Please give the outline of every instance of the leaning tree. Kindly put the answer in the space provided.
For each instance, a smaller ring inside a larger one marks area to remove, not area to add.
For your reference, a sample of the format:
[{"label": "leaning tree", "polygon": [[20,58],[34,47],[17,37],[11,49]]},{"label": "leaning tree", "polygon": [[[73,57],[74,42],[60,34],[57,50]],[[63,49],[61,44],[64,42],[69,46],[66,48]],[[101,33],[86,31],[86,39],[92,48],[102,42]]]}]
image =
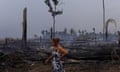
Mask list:
[{"label": "leaning tree", "polygon": [[52,32],[52,37],[55,37],[55,25],[56,21],[55,23],[55,17],[58,15],[60,15],[64,12],[61,10],[57,10],[57,6],[59,6],[60,2],[60,0],[45,0],[45,3],[49,8],[48,12],[50,12],[53,19],[53,23]]},{"label": "leaning tree", "polygon": [[115,19],[110,18],[110,19],[107,20],[105,26],[105,38],[107,41],[108,37],[108,27],[110,23],[115,25],[116,28],[116,24],[117,24],[115,20]]}]

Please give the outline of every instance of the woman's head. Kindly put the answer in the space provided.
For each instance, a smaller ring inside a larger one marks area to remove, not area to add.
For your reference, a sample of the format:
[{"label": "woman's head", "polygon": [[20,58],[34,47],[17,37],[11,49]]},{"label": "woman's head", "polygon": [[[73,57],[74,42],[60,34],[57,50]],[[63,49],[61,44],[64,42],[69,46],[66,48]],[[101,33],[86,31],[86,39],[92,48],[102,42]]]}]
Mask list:
[{"label": "woman's head", "polygon": [[52,38],[52,40],[51,41],[53,46],[55,46],[59,44],[59,38]]}]

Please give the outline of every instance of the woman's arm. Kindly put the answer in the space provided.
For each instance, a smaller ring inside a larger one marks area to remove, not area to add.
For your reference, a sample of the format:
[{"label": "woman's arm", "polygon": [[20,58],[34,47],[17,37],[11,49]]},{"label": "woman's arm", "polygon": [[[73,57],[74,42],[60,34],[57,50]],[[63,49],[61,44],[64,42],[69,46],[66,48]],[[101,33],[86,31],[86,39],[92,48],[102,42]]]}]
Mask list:
[{"label": "woman's arm", "polygon": [[58,48],[61,53],[60,61],[61,60],[63,60],[64,56],[68,54],[68,51],[65,49],[60,45],[59,44]]},{"label": "woman's arm", "polygon": [[45,65],[46,64],[53,58],[53,55],[49,56],[45,61]]}]

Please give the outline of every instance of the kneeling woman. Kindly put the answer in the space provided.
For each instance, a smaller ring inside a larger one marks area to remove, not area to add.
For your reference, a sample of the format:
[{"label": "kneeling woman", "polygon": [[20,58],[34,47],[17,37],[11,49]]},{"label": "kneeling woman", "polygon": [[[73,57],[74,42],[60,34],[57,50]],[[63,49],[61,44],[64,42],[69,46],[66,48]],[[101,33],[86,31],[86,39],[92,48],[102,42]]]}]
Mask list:
[{"label": "kneeling woman", "polygon": [[52,46],[51,49],[52,53],[50,57],[47,57],[49,58],[45,61],[46,65],[49,61],[52,61],[52,67],[53,69],[52,68],[53,72],[65,72],[64,65],[64,59],[63,59],[66,54],[67,56],[68,52],[68,51],[63,48],[59,43],[59,39],[58,38],[54,38],[50,41],[52,42]]}]

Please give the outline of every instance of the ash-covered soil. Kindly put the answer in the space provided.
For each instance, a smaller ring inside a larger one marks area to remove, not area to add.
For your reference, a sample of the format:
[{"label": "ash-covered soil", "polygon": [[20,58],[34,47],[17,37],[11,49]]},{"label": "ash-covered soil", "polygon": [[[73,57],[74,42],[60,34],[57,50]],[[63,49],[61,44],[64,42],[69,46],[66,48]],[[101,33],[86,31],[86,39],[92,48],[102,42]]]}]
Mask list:
[{"label": "ash-covered soil", "polygon": [[[69,63],[65,64],[65,66],[66,72],[120,72],[120,61],[80,61],[80,63]],[[50,64],[46,65],[45,65],[41,62],[32,62],[34,63],[21,65],[20,64],[17,66],[8,66],[4,68],[4,67],[0,69],[0,72],[51,72],[51,65]]]}]

